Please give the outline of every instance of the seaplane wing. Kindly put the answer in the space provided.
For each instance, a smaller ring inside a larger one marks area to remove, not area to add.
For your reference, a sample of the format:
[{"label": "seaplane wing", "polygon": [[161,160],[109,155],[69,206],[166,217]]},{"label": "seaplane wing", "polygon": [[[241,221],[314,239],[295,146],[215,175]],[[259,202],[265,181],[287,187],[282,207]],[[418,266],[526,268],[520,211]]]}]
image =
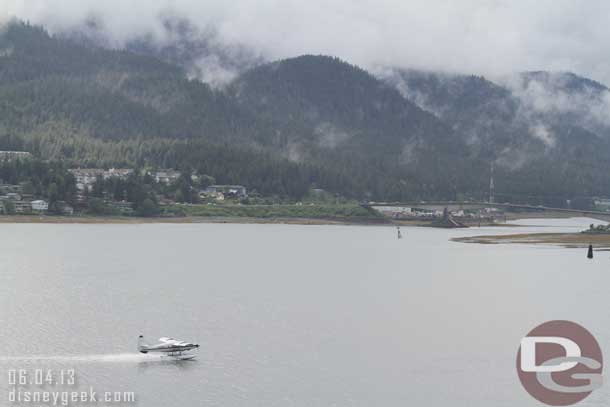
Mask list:
[{"label": "seaplane wing", "polygon": [[165,337],[159,338],[159,343],[152,345],[145,342],[143,336],[140,334],[138,345],[139,352],[144,353],[157,353],[164,354],[181,359],[190,359],[194,357],[194,355],[184,355],[184,353],[200,347],[198,344],[177,340],[173,338]]},{"label": "seaplane wing", "polygon": [[173,338],[164,337],[160,337],[162,338],[159,338],[159,342],[162,343],[175,346],[185,346],[192,345],[194,344],[182,341],[177,340]]}]

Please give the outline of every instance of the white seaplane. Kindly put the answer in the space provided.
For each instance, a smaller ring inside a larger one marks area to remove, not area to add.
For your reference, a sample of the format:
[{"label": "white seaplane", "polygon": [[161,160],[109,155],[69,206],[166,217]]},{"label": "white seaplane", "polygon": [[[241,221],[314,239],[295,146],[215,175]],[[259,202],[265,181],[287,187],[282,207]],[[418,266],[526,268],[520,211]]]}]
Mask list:
[{"label": "white seaplane", "polygon": [[150,353],[157,353],[169,358],[177,360],[189,360],[194,358],[197,356],[188,352],[198,348],[199,348],[199,344],[191,343],[177,340],[173,338],[163,337],[159,338],[159,344],[151,345],[145,342],[143,335],[140,335],[138,342],[138,351],[145,354]]}]

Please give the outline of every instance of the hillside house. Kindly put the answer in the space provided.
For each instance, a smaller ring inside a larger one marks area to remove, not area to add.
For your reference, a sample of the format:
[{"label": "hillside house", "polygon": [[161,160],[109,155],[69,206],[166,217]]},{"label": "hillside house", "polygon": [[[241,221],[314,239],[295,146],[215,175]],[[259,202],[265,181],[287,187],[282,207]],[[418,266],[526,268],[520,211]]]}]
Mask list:
[{"label": "hillside house", "polygon": [[108,170],[95,168],[86,169],[82,169],[70,169],[69,172],[73,174],[76,179],[76,185],[78,190],[83,191],[94,184],[98,177],[100,177],[105,180],[115,177],[123,180],[128,178],[134,171],[133,169],[118,169],[112,168]]},{"label": "hillside house", "polygon": [[222,194],[223,198],[227,198],[236,197],[242,199],[248,197],[246,187],[239,185],[212,185],[203,190],[204,193],[212,196]]},{"label": "hillside house", "polygon": [[156,172],[152,174],[154,178],[157,183],[168,184],[170,184],[176,181],[177,181],[181,174],[179,171],[171,170],[162,170]]},{"label": "hillside house", "polygon": [[32,157],[31,153],[24,151],[0,151],[0,161],[10,161],[14,159],[28,159]]},{"label": "hillside house", "polygon": [[15,210],[16,213],[31,213],[32,211],[32,205],[30,201],[14,201],[13,203]]},{"label": "hillside house", "polygon": [[46,212],[48,209],[48,202],[47,202],[43,200],[35,200],[30,202],[32,211],[39,212]]}]

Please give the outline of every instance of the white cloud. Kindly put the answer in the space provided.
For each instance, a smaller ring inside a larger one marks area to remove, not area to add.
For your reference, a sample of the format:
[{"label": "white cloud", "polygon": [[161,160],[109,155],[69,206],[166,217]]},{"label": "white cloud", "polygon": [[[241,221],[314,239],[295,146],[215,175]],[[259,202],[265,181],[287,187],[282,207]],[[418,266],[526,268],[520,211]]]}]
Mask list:
[{"label": "white cloud", "polygon": [[201,28],[215,27],[221,40],[233,44],[243,44],[271,58],[289,57],[305,53],[333,54],[368,68],[385,65],[497,75],[524,70],[552,70],[573,71],[610,84],[610,73],[604,52],[610,45],[610,39],[607,17],[610,13],[610,3],[602,0],[579,2],[568,0],[436,0],[236,0],[230,1],[191,0],[0,0],[0,14],[14,16],[46,25],[51,31],[78,24],[85,18],[96,17],[121,41],[143,32],[151,32],[163,38],[158,16],[171,13],[187,17]]},{"label": "white cloud", "polygon": [[[574,88],[570,87],[570,75],[562,73],[552,73],[538,77],[531,77],[527,78],[519,75],[514,75],[503,78],[500,82],[512,91],[513,95],[517,97],[520,101],[519,117],[526,122],[536,121],[542,116],[555,116],[555,121],[562,118],[570,118],[571,123],[596,133],[603,128],[602,133],[607,134],[610,127],[610,92],[603,88],[594,87],[583,83],[580,87]],[[529,132],[543,141],[547,138],[539,128],[535,128]]]},{"label": "white cloud", "polygon": [[530,129],[530,134],[534,137],[543,142],[547,148],[551,148],[555,146],[556,140],[553,135],[551,131],[545,126],[541,124],[534,125]]}]

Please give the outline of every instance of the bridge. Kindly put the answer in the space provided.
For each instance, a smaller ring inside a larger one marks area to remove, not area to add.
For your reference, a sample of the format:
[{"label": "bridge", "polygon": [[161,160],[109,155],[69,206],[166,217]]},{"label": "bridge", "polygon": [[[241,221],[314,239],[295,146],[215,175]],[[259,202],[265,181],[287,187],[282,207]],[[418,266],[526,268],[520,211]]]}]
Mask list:
[{"label": "bridge", "polygon": [[488,208],[493,208],[518,211],[539,212],[551,212],[564,213],[567,215],[582,216],[586,216],[610,220],[610,212],[591,210],[568,209],[564,208],[557,208],[524,204],[498,203],[467,201],[420,201],[416,202],[370,202],[362,203],[361,206],[369,210],[373,210],[380,207],[400,207],[443,211],[446,207],[450,211],[464,210],[469,209],[474,210]]}]

